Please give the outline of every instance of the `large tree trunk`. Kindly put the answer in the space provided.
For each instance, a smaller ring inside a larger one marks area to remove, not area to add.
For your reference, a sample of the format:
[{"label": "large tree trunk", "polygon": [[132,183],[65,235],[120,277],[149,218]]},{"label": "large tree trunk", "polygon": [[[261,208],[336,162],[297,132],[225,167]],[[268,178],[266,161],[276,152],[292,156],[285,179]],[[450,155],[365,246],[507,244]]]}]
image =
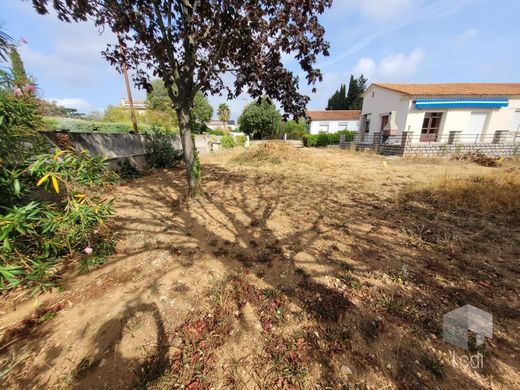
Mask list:
[{"label": "large tree trunk", "polygon": [[196,150],[190,127],[190,118],[189,109],[181,109],[183,108],[177,110],[183,154],[185,165],[189,191],[189,196],[195,196],[201,193],[200,176],[200,168]]}]

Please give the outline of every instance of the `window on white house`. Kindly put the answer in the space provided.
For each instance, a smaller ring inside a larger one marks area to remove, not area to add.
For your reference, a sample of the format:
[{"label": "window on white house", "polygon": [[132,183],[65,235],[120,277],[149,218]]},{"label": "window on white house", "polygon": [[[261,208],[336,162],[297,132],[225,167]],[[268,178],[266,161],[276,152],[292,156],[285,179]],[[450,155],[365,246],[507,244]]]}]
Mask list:
[{"label": "window on white house", "polygon": [[342,130],[347,130],[348,128],[349,123],[347,122],[339,122],[338,125],[339,129]]},{"label": "window on white house", "polygon": [[329,129],[329,122],[320,122],[319,125],[318,131],[321,133],[328,133]]}]

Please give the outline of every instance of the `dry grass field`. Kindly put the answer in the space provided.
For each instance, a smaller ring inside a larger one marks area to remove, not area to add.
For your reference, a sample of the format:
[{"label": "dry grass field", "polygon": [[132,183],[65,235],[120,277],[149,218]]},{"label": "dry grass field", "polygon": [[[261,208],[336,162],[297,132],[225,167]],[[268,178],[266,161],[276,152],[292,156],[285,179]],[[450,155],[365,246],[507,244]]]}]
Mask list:
[{"label": "dry grass field", "polygon": [[[121,389],[125,388],[180,389],[520,389],[520,163],[508,159],[498,168],[451,160],[399,159],[333,149],[293,149],[277,143],[257,147],[246,152],[235,150],[202,158],[205,195],[186,201],[183,170],[158,171],[114,189],[116,215],[111,227],[118,237],[117,251],[108,264],[86,275],[64,272],[61,290],[34,298],[7,296],[0,307],[0,377],[7,389],[35,388]],[[468,303],[493,314],[494,334],[484,345],[464,350],[442,341],[442,315]],[[464,355],[482,353],[483,367],[474,369],[463,364]]]}]

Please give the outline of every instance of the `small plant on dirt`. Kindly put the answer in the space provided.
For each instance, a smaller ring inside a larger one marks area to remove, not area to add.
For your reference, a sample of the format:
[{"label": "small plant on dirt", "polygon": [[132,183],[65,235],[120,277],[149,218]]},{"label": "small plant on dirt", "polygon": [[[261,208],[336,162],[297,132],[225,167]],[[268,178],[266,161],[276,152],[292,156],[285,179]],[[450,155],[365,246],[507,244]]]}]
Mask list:
[{"label": "small plant on dirt", "polygon": [[429,355],[425,354],[424,353],[421,357],[420,362],[424,367],[426,369],[437,379],[443,379],[444,377],[443,365],[441,361],[441,360],[434,356],[433,357]]},{"label": "small plant on dirt", "polygon": [[53,311],[49,311],[43,314],[43,315],[39,317],[38,322],[45,322],[50,320],[56,317],[57,313]]},{"label": "small plant on dirt", "polygon": [[148,287],[152,293],[152,294],[157,295],[161,292],[160,291],[161,284],[155,281],[148,286]]},{"label": "small plant on dirt", "polygon": [[400,269],[397,273],[393,275],[392,280],[397,284],[405,284],[409,281],[411,277],[411,273],[409,269],[408,265],[404,264],[402,265],[401,265]]},{"label": "small plant on dirt", "polygon": [[78,270],[80,274],[89,272],[99,267],[107,262],[109,256],[115,253],[115,241],[111,240],[105,241],[100,241],[95,244],[92,248],[89,247],[85,248],[85,255],[81,258]]},{"label": "small plant on dirt", "polygon": [[400,299],[393,296],[391,297],[383,297],[381,300],[381,306],[390,314],[395,316],[399,316],[403,315],[404,312],[406,307],[404,302]]},{"label": "small plant on dirt", "polygon": [[360,280],[349,273],[347,273],[339,276],[340,279],[350,287],[356,290],[362,289],[363,285],[363,284]]},{"label": "small plant on dirt", "polygon": [[118,162],[118,175],[119,175],[121,179],[130,181],[131,180],[138,178],[140,176],[140,172],[133,162],[129,159],[127,158],[122,161]]},{"label": "small plant on dirt", "polygon": [[268,288],[263,290],[262,291],[262,292],[265,298],[269,299],[273,299],[278,296],[278,291],[275,289]]}]

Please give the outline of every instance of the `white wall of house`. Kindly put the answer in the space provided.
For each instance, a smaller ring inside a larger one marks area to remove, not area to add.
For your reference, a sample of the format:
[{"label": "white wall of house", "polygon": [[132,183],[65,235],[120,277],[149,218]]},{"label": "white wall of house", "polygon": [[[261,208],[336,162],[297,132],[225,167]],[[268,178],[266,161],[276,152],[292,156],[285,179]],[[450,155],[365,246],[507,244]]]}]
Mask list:
[{"label": "white wall of house", "polygon": [[405,130],[405,127],[411,99],[405,95],[375,86],[372,86],[366,91],[363,103],[362,115],[366,114],[370,114],[370,120],[369,133],[373,134],[381,131],[382,116],[395,111],[395,123],[397,127],[398,134]]},{"label": "white wall of house", "polygon": [[310,125],[310,134],[329,133],[335,133],[342,130],[359,131],[359,120],[330,120],[328,121],[312,121]]},{"label": "white wall of house", "polygon": [[370,121],[369,132],[371,136],[375,133],[381,131],[381,117],[391,112],[395,112],[394,122],[397,128],[394,135],[399,135],[404,131],[412,131],[414,135],[414,142],[419,142],[419,137],[422,129],[424,118],[426,112],[442,112],[443,114],[438,135],[437,142],[446,142],[450,131],[462,131],[461,142],[466,143],[474,143],[478,131],[481,135],[477,138],[479,142],[491,142],[496,130],[509,130],[508,140],[512,141],[518,129],[517,141],[520,137],[520,96],[509,96],[509,107],[491,109],[473,108],[456,108],[432,110],[418,110],[410,96],[372,85],[365,94],[362,112],[362,118],[368,114]]}]

